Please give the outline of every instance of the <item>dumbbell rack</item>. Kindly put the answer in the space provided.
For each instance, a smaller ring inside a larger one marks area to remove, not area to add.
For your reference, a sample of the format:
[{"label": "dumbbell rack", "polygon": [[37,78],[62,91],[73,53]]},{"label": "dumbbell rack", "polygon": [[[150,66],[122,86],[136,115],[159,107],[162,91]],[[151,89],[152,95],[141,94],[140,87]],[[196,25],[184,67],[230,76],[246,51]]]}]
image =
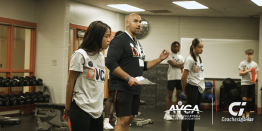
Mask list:
[{"label": "dumbbell rack", "polygon": [[[25,105],[20,105],[10,106],[0,107],[0,113],[2,112],[2,115],[5,115],[3,112],[8,112],[8,114],[7,115],[12,114],[12,115],[15,114],[31,114],[35,108],[34,105],[35,104],[27,104]],[[1,93],[0,95],[8,94],[11,95],[11,93],[13,93],[17,94],[21,91],[16,92],[11,92],[10,90],[9,93]],[[34,90],[36,86],[44,86],[42,85],[27,85],[25,86],[35,87],[33,88]],[[23,86],[7,86],[11,89],[13,87],[25,87]],[[5,88],[4,86],[0,86],[0,88]],[[30,93],[33,91],[29,91]]]}]

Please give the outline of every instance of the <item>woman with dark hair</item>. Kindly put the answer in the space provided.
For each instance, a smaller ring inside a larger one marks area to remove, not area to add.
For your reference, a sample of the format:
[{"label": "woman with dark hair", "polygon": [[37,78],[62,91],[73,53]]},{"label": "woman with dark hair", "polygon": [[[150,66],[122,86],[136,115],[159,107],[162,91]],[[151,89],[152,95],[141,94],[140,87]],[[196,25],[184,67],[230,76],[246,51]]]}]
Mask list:
[{"label": "woman with dark hair", "polygon": [[[183,56],[179,55],[178,53],[180,50],[180,43],[176,41],[171,44],[171,51],[172,51],[169,55],[167,59],[169,66],[167,74],[168,80],[167,86],[168,92],[166,98],[166,108],[167,112],[165,114],[164,119],[167,120],[173,120],[173,119],[169,113],[170,105],[170,101],[172,97],[174,89],[176,88],[176,95],[177,101],[181,101],[181,94],[182,90],[181,83],[181,79],[184,66],[184,60]],[[176,117],[179,119],[183,119],[183,116],[182,116],[180,111],[177,111]]]},{"label": "woman with dark hair", "polygon": [[[192,42],[192,44],[190,48],[190,55],[186,58],[184,66],[184,71],[181,79],[182,89],[184,93],[184,95],[187,99],[187,105],[191,105],[191,109],[193,109],[197,104],[199,108],[199,106],[201,102],[202,97],[202,93],[203,93],[205,89],[204,74],[204,69],[202,60],[200,56],[200,55],[203,51],[203,46],[204,48],[203,42],[199,38],[195,38]],[[195,120],[185,120],[185,118],[182,122],[181,126],[181,130],[184,131],[194,131]],[[193,115],[195,115],[198,113],[194,110]],[[185,83],[188,82],[188,84]]]},{"label": "woman with dark hair", "polygon": [[103,114],[102,116],[103,108],[104,88],[105,74],[106,76],[104,56],[100,51],[107,49],[109,45],[111,32],[111,28],[106,24],[100,21],[93,21],[89,26],[85,34],[84,39],[78,50],[74,52],[71,58],[69,70],[69,75],[67,83],[66,96],[66,102],[64,114],[70,117],[72,127],[72,131],[103,131]]},{"label": "woman with dark hair", "polygon": [[[114,128],[109,122],[109,117],[110,113],[111,105],[113,102],[113,98],[114,98],[113,96],[109,94],[109,95],[105,103],[105,110],[104,108],[105,112],[104,125],[104,129],[114,129]],[[121,34],[125,32],[122,31],[117,31],[115,35],[115,37],[119,36]],[[109,74],[109,70],[108,69],[108,75]],[[106,52],[105,54],[107,54],[107,50]],[[108,55],[104,56],[106,57]],[[108,76],[109,79],[109,75]],[[110,88],[109,86],[108,88]]]}]

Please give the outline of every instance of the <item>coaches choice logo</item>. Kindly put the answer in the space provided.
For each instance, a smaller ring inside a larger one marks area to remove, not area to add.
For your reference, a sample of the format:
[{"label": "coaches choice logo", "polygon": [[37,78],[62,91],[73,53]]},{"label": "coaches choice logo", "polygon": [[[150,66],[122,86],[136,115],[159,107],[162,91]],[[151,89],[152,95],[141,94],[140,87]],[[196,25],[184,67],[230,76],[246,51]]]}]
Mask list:
[{"label": "coaches choice logo", "polygon": [[[224,122],[237,122],[241,120],[242,118],[243,120],[242,116],[244,112],[244,108],[240,108],[239,112],[234,112],[233,109],[234,106],[246,106],[246,102],[241,102],[243,103],[239,102],[234,102],[230,104],[229,109],[229,113],[233,116],[240,116],[236,118],[232,117],[230,118],[222,117],[221,121]],[[252,121],[255,119],[251,118],[251,122]]]},{"label": "coaches choice logo", "polygon": [[[182,111],[186,114],[182,116],[184,117],[183,120],[200,120],[200,117],[199,112],[203,112],[204,111],[200,111],[198,107],[198,105],[195,105],[192,110],[192,106],[190,105],[182,105],[182,102],[180,101],[179,100],[178,105],[174,106],[173,104],[168,111],[164,111],[167,112],[174,112],[172,113],[176,114],[177,111],[181,112]],[[175,116],[175,115],[171,115],[171,118],[172,116],[175,120],[179,120],[180,119]],[[198,112],[197,113],[195,116],[194,112]],[[178,107],[181,106],[180,108]]]},{"label": "coaches choice logo", "polygon": [[101,69],[92,67],[88,67],[87,76],[88,79],[90,79],[98,81],[105,81],[105,71]]}]

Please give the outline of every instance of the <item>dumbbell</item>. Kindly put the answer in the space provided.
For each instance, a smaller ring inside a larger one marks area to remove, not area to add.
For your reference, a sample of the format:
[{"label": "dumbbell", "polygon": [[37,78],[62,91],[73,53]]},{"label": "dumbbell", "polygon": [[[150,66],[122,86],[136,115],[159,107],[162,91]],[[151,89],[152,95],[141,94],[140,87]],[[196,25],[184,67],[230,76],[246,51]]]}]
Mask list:
[{"label": "dumbbell", "polygon": [[20,105],[24,105],[25,103],[25,98],[24,93],[20,92],[17,94],[17,104]]},{"label": "dumbbell", "polygon": [[3,96],[1,94],[0,97],[0,107],[4,106]]},{"label": "dumbbell", "polygon": [[0,77],[0,88],[2,86],[3,78],[4,77]]},{"label": "dumbbell", "polygon": [[40,78],[39,77],[36,81],[37,86],[38,85],[42,85],[43,84],[43,80]]},{"label": "dumbbell", "polygon": [[50,96],[47,94],[46,94],[42,97],[44,97],[44,102],[49,102],[50,100]]},{"label": "dumbbell", "polygon": [[31,97],[32,103],[36,103],[38,101],[37,98],[37,93],[34,91],[31,92]]},{"label": "dumbbell", "polygon": [[36,77],[35,76],[31,76],[31,82],[33,85],[37,85],[36,81]]},{"label": "dumbbell", "polygon": [[10,95],[6,94],[3,96],[3,105],[6,106],[10,106]]},{"label": "dumbbell", "polygon": [[38,102],[44,102],[44,99],[43,92],[39,91],[37,93],[37,98]]},{"label": "dumbbell", "polygon": [[31,94],[28,92],[27,92],[24,94],[25,104],[31,104],[32,103]]},{"label": "dumbbell", "polygon": [[31,78],[28,76],[27,75],[24,79],[25,85],[32,85]]},{"label": "dumbbell", "polygon": [[2,85],[5,87],[7,87],[11,85],[10,78],[11,77],[7,77],[2,81]]},{"label": "dumbbell", "polygon": [[19,80],[17,76],[13,76],[11,82],[11,86],[18,86],[19,84]]},{"label": "dumbbell", "polygon": [[24,77],[20,77],[22,76],[18,77],[20,87],[21,86],[25,86],[26,85],[24,79]]},{"label": "dumbbell", "polygon": [[13,93],[13,94],[10,95],[10,106],[14,106],[17,105],[17,95]]}]

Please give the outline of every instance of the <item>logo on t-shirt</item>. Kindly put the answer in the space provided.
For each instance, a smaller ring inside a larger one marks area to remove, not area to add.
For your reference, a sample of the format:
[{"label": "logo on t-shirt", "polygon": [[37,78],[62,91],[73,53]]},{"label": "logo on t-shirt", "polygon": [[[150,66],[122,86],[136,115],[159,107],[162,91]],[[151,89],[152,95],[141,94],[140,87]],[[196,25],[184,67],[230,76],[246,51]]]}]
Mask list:
[{"label": "logo on t-shirt", "polygon": [[88,79],[90,79],[98,81],[105,81],[105,71],[101,69],[92,67],[88,67],[87,76]]},{"label": "logo on t-shirt", "polygon": [[244,70],[250,70],[250,67],[247,67],[247,65],[244,65]]},{"label": "logo on t-shirt", "polygon": [[93,62],[91,61],[89,61],[88,64],[90,67],[93,67]]}]

